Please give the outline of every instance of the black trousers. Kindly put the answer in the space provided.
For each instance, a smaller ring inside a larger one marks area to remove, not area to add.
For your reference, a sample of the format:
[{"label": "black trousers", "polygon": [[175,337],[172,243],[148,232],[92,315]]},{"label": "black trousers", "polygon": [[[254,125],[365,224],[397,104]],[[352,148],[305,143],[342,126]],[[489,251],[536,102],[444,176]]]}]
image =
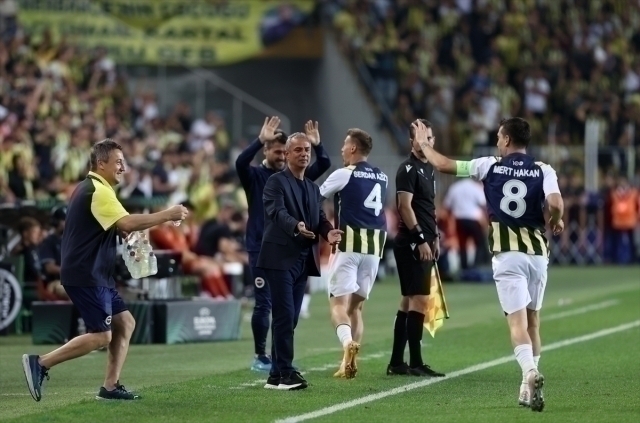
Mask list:
[{"label": "black trousers", "polygon": [[[488,248],[483,229],[479,221],[468,219],[456,219],[456,232],[458,240],[461,265],[462,270],[475,267],[477,265],[488,263]],[[473,263],[468,263],[467,252],[466,248],[468,239],[472,239],[476,247],[475,259]]]},{"label": "black trousers", "polygon": [[292,268],[285,271],[269,269],[263,269],[266,277],[266,283],[269,287],[272,306],[272,364],[270,375],[278,377],[287,375],[294,371],[292,363],[294,356],[294,331],[298,323],[301,306],[308,278],[306,267],[307,254],[312,254],[304,252],[298,259]]}]

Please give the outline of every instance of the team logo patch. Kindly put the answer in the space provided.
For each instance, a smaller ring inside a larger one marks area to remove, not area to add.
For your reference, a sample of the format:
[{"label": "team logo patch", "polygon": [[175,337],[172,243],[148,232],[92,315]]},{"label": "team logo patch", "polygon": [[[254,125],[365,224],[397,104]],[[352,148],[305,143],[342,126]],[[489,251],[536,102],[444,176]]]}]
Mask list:
[{"label": "team logo patch", "polygon": [[256,277],[258,278],[255,278],[255,285],[257,288],[261,288],[264,287],[265,283],[264,279],[260,277]]},{"label": "team logo patch", "polygon": [[0,331],[1,331],[9,327],[16,319],[20,311],[22,304],[22,292],[20,283],[12,273],[0,267]]},{"label": "team logo patch", "polygon": [[108,325],[110,325],[112,321],[112,316],[108,316],[105,320],[105,324]]}]

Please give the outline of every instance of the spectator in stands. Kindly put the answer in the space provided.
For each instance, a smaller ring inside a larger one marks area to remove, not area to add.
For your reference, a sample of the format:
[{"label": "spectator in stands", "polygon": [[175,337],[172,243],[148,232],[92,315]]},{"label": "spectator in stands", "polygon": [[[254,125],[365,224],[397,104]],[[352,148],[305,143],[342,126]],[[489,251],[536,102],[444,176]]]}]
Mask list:
[{"label": "spectator in stands", "polygon": [[[587,199],[587,194],[584,185],[584,180],[580,173],[575,173],[569,178],[568,187],[563,193],[565,201],[565,217],[566,225],[569,230],[563,232],[567,233],[565,240],[572,246],[577,246],[582,250],[584,246],[580,244],[585,240],[587,217],[586,209]],[[568,253],[571,257],[571,263],[575,264],[582,259],[569,251]]]},{"label": "spectator in stands", "polygon": [[170,181],[170,174],[177,165],[179,158],[176,151],[171,149],[162,151],[160,160],[156,164],[152,171],[153,191],[153,197],[169,196],[176,190],[177,186],[174,181]]},{"label": "spectator in stands", "polygon": [[215,257],[219,256],[226,261],[240,261],[244,262],[245,254],[242,254],[241,245],[237,240],[237,234],[241,232],[242,225],[244,220],[242,214],[238,212],[235,204],[226,200],[221,206],[216,218],[203,223],[196,247],[196,253],[211,257]]},{"label": "spectator in stands", "polygon": [[[450,134],[452,153],[473,154],[472,144],[484,145],[486,131],[482,112],[487,109],[473,101],[473,95],[488,89],[501,105],[498,118],[521,115],[531,123],[533,136],[542,139],[566,133],[571,144],[577,145],[571,158],[557,159],[556,168],[562,169],[564,160],[577,160],[584,168],[583,141],[587,121],[602,123],[600,145],[607,148],[629,145],[640,145],[640,130],[630,131],[622,128],[640,127],[640,3],[633,1],[607,0],[592,2],[581,0],[526,1],[518,0],[446,0],[367,1],[363,0],[333,0],[329,9],[342,46],[362,71],[369,72],[374,83],[369,89],[379,91],[386,107],[395,112],[395,116],[386,116],[384,122],[395,122],[399,131],[417,117],[438,115],[439,122],[452,122]],[[443,107],[441,88],[444,75],[452,79],[453,108]],[[624,152],[621,159],[610,166],[625,166]]]},{"label": "spectator in stands", "polygon": [[23,279],[25,283],[35,286],[42,278],[42,267],[38,252],[38,248],[42,239],[42,228],[40,222],[31,217],[23,217],[18,221],[17,230],[21,237],[19,242],[11,251],[11,256],[21,256],[24,261],[24,266]]},{"label": "spectator in stands", "polygon": [[633,262],[636,256],[635,251],[634,232],[639,220],[639,195],[638,191],[635,187],[631,186],[626,176],[622,175],[618,177],[617,188],[611,192],[612,197],[611,202],[612,209],[611,213],[612,217],[612,230],[614,250],[613,257],[616,264],[629,264]]},{"label": "spectator in stands", "polygon": [[195,152],[199,150],[207,151],[209,153],[213,154],[215,150],[214,136],[218,128],[215,124],[219,121],[219,117],[213,112],[209,110],[204,119],[196,119],[192,125],[188,143],[190,151]]},{"label": "spectator in stands", "polygon": [[14,197],[19,200],[30,200],[34,199],[33,173],[29,168],[24,158],[20,155],[14,155],[12,161],[12,168],[8,174],[8,187],[11,191]]},{"label": "spectator in stands", "polygon": [[[455,229],[457,236],[461,268],[464,270],[485,264],[489,261],[489,254],[484,227],[486,226],[486,200],[482,184],[471,179],[462,179],[453,183],[448,190],[443,203],[444,207],[455,218]],[[468,260],[467,248],[469,239],[473,241],[475,250],[475,256],[473,261]]]},{"label": "spectator in stands", "polygon": [[455,234],[455,220],[447,210],[438,203],[436,205],[436,221],[438,232],[440,235],[438,242],[440,243],[440,254],[437,260],[438,269],[442,281],[450,281],[454,280],[451,273],[450,262],[450,256],[451,252],[457,250],[458,243]]},{"label": "spectator in stands", "polygon": [[18,4],[16,0],[2,0],[0,3],[0,35],[3,41],[11,40],[15,35],[17,28],[17,22]]},{"label": "spectator in stands", "polygon": [[0,168],[0,203],[6,203],[15,201],[15,196],[12,191],[11,191],[7,182],[7,178]]},{"label": "spectator in stands", "polygon": [[222,266],[214,258],[196,254],[194,250],[199,238],[199,229],[193,218],[193,207],[188,201],[185,205],[189,211],[188,217],[177,227],[171,222],[151,228],[149,234],[151,241],[157,248],[170,250],[182,253],[182,265],[186,274],[194,274],[200,276],[202,292],[218,300],[223,300],[233,298],[224,276]]},{"label": "spectator in stands", "polygon": [[610,173],[605,175],[599,194],[602,200],[600,223],[600,227],[602,232],[602,255],[604,263],[614,263],[613,254],[615,248],[613,244],[614,240],[612,224],[612,194],[615,189],[616,180],[614,175]]},{"label": "spectator in stands", "polygon": [[60,281],[61,251],[62,237],[64,230],[67,211],[66,206],[58,206],[53,209],[51,215],[51,224],[53,227],[53,232],[47,236],[39,246],[38,251],[42,267],[43,275],[43,281],[48,292],[58,299],[67,300],[69,299]]}]

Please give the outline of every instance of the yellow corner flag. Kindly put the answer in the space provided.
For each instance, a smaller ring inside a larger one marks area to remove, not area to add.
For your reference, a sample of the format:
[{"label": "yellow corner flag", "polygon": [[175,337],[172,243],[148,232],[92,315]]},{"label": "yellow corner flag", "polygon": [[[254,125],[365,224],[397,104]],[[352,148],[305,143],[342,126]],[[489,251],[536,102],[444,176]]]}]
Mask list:
[{"label": "yellow corner flag", "polygon": [[432,337],[435,337],[435,333],[443,324],[445,319],[449,319],[449,313],[447,307],[440,275],[436,264],[434,263],[431,274],[429,278],[430,289],[425,312],[425,318],[424,327],[428,330]]}]

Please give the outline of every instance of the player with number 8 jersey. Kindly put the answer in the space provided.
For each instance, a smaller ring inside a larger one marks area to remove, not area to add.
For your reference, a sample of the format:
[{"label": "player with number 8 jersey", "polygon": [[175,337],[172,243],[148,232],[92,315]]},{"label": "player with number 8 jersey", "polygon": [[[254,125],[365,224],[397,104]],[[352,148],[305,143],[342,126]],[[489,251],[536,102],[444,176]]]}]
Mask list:
[{"label": "player with number 8 jersey", "polygon": [[363,303],[368,297],[375,281],[387,236],[386,219],[384,210],[388,178],[385,173],[367,162],[367,157],[372,149],[372,138],[364,131],[355,128],[349,130],[342,149],[342,155],[345,167],[337,170],[330,175],[320,188],[321,195],[325,198],[330,198],[333,194],[335,203],[335,220],[334,227],[343,230],[342,240],[338,245],[338,250],[331,260],[329,282],[329,297],[331,317],[336,333],[344,351],[342,364],[334,376],[346,378],[354,378],[357,371],[356,357],[360,349],[363,327],[361,312]]},{"label": "player with number 8 jersey", "polygon": [[455,161],[440,155],[428,144],[426,128],[416,127],[422,152],[438,171],[462,177],[469,177],[483,182],[490,222],[489,243],[493,255],[492,264],[499,302],[507,318],[515,357],[522,370],[522,379],[518,401],[520,405],[527,406],[534,411],[542,411],[544,407],[542,388],[545,379],[538,370],[541,348],[539,315],[546,287],[549,250],[545,232],[544,206],[546,201],[550,216],[549,223],[554,235],[560,234],[564,227],[562,220],[564,205],[558,185],[556,173],[552,167],[536,160],[526,152],[531,137],[529,123],[520,118],[511,118],[502,121],[497,136],[497,146],[501,157],[483,157],[468,161]]}]

